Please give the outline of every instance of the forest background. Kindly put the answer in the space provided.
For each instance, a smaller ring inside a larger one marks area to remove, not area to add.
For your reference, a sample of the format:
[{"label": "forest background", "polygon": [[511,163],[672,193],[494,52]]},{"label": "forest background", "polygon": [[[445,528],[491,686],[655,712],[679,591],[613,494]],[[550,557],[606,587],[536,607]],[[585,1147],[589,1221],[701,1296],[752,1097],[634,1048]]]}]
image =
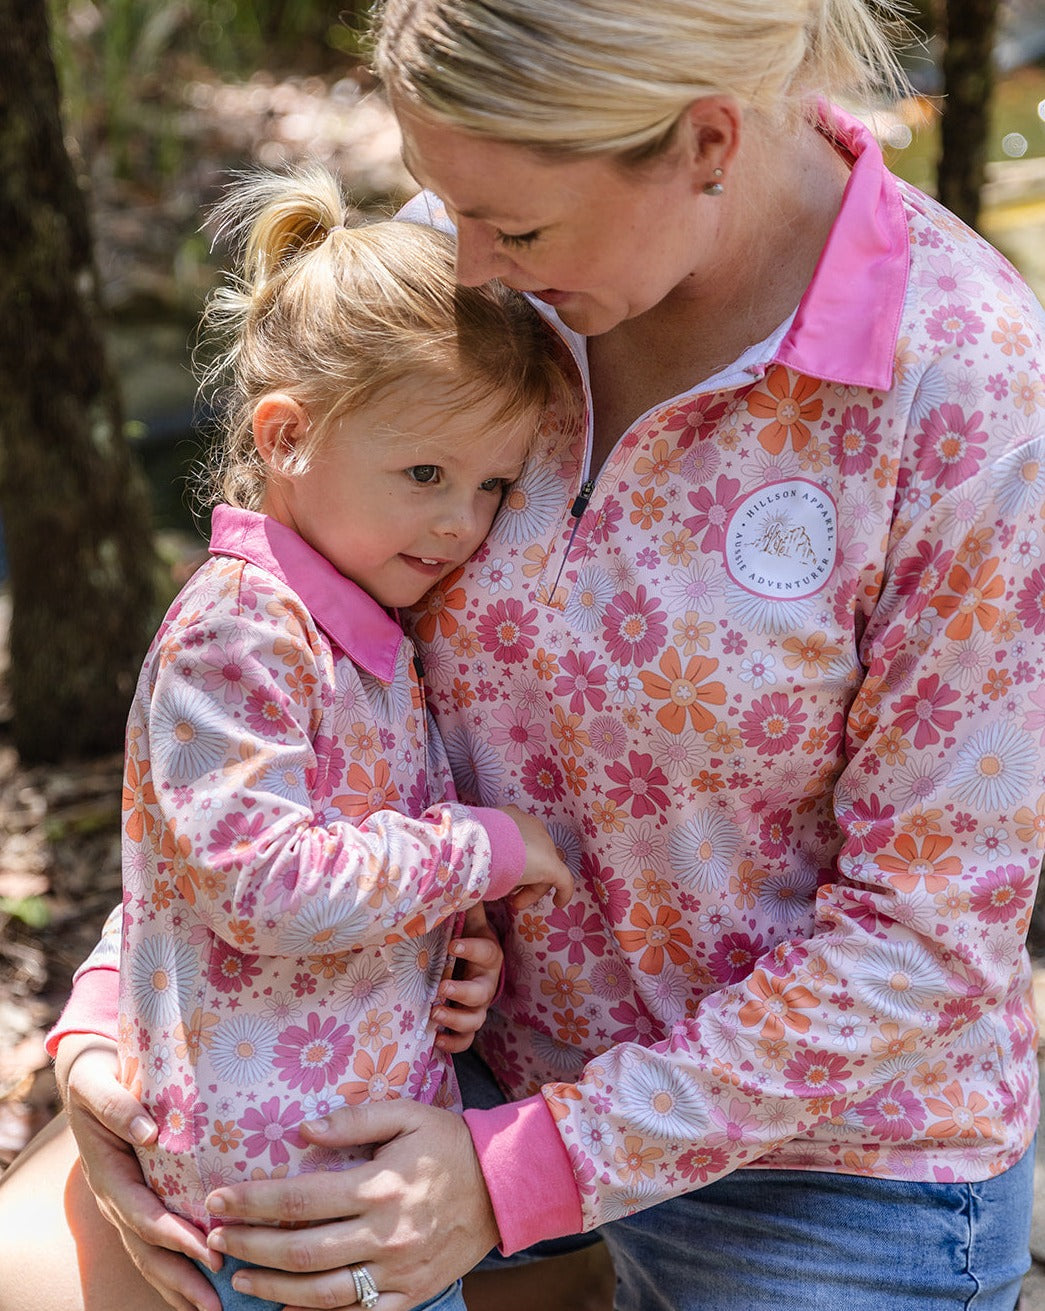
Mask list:
[{"label": "forest background", "polygon": [[[3,222],[15,200],[10,150],[4,127],[32,89],[47,97],[49,49],[57,75],[61,150],[86,213],[80,273],[90,272],[91,293],[73,306],[98,351],[74,348],[87,390],[109,379],[100,393],[110,418],[100,466],[77,467],[58,440],[34,442],[16,402],[38,382],[25,340],[4,340],[4,308],[26,294],[14,271],[0,272],[0,387],[9,401],[0,417],[0,1172],[57,1107],[43,1038],[68,993],[71,977],[119,896],[120,728],[76,734],[33,723],[31,675],[67,696],[64,721],[87,725],[96,697],[85,653],[92,640],[133,664],[170,598],[200,558],[208,525],[193,513],[186,482],[207,441],[207,413],[197,405],[190,355],[199,308],[223,261],[202,221],[233,171],[258,163],[276,167],[318,157],[343,175],[363,218],[391,214],[416,188],[400,163],[398,131],[360,56],[365,0],[338,6],[302,0],[0,0],[0,229],[16,236],[32,225]],[[918,95],[877,112],[873,124],[896,171],[943,198],[1004,252],[1045,299],[1045,15],[1039,0],[924,0],[914,16],[925,43],[911,46],[907,62]],[[119,587],[119,573],[61,548],[62,534],[98,535],[102,560],[111,543],[116,515],[138,580],[121,594],[137,619],[106,632],[103,617],[117,612],[87,585],[95,572]],[[63,668],[39,670],[18,641],[16,606],[43,632],[58,632],[73,610],[82,617]],[[92,500],[91,468],[101,467],[114,486],[107,500]],[[1045,911],[1039,907],[1033,951],[1045,959]],[[116,680],[110,722],[130,695]],[[947,78],[949,102],[970,115],[940,113]],[[61,371],[42,380],[47,389],[61,389]],[[62,577],[50,567],[68,558],[72,572]],[[27,176],[45,165],[33,157]]]}]

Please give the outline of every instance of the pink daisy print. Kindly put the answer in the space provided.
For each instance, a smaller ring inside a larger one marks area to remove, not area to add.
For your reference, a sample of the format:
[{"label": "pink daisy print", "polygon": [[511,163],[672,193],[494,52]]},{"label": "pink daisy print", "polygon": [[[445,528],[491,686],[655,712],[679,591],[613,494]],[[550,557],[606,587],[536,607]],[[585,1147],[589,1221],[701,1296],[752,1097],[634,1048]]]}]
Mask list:
[{"label": "pink daisy print", "polygon": [[606,767],[606,776],[619,786],[607,788],[607,796],[621,807],[629,807],[635,818],[654,814],[668,807],[669,799],[664,789],[668,784],[668,778],[662,770],[654,765],[652,755],[629,751],[627,765],[617,762]]},{"label": "pink daisy print", "polygon": [[283,1071],[282,1077],[289,1087],[307,1092],[317,1092],[328,1084],[336,1082],[345,1072],[354,1046],[354,1039],[347,1025],[339,1025],[335,1016],[328,1016],[324,1021],[313,1011],[307,1017],[304,1025],[292,1025],[282,1031],[277,1042],[274,1066]]},{"label": "pink daisy print", "polygon": [[742,717],[740,730],[746,744],[762,754],[775,756],[795,749],[802,736],[807,717],[806,713],[783,692],[773,692],[758,698]]},{"label": "pink daisy print", "polygon": [[954,488],[976,471],[984,454],[987,435],[980,427],[984,416],[979,410],[968,417],[958,405],[944,402],[938,409],[932,410],[922,423],[917,439],[919,461],[927,476],[943,488]]},{"label": "pink daisy print", "polygon": [[243,1141],[243,1150],[248,1158],[255,1158],[268,1154],[274,1165],[286,1165],[290,1159],[288,1145],[302,1151],[306,1145],[297,1128],[304,1118],[304,1113],[301,1103],[296,1100],[280,1111],[280,1100],[277,1095],[257,1108],[248,1108],[241,1117],[240,1124],[247,1135]]},{"label": "pink daisy print", "polygon": [[560,659],[561,672],[556,678],[554,692],[557,697],[570,696],[569,708],[572,714],[582,714],[588,705],[596,711],[602,710],[606,699],[606,664],[596,664],[594,653],[568,651]]},{"label": "pink daisy print", "polygon": [[251,730],[263,736],[272,738],[284,736],[291,726],[292,720],[286,711],[291,699],[273,685],[265,689],[255,689],[247,699],[246,708],[247,724]]},{"label": "pink daisy print", "polygon": [[830,444],[837,466],[843,475],[862,473],[871,467],[878,454],[880,418],[872,418],[865,406],[850,406],[845,409],[839,422],[832,430]]},{"label": "pink daisy print", "polygon": [[1011,919],[1026,908],[1032,899],[1033,876],[1022,867],[1012,864],[1006,864],[988,872],[978,880],[973,887],[970,905],[979,918],[989,923],[1000,923]]},{"label": "pink daisy print", "polygon": [[612,658],[623,663],[640,664],[650,662],[667,638],[666,613],[655,599],[648,596],[645,587],[640,585],[631,593],[620,593],[607,609],[604,619],[604,627],[608,650]]},{"label": "pink daisy print", "polygon": [[176,1086],[169,1086],[162,1091],[155,1101],[153,1108],[153,1115],[158,1127],[158,1141],[160,1146],[171,1152],[189,1152],[202,1140],[206,1127],[206,1112],[195,1096]]},{"label": "pink daisy print", "polygon": [[860,1108],[861,1118],[875,1136],[891,1141],[907,1141],[925,1126],[926,1112],[919,1098],[900,1081],[892,1081],[880,1090]]},{"label": "pink daisy print", "polygon": [[532,650],[538,629],[535,621],[536,609],[525,610],[522,604],[516,599],[498,600],[489,606],[477,626],[479,636],[483,649],[493,654],[496,659],[513,664],[523,662]]}]

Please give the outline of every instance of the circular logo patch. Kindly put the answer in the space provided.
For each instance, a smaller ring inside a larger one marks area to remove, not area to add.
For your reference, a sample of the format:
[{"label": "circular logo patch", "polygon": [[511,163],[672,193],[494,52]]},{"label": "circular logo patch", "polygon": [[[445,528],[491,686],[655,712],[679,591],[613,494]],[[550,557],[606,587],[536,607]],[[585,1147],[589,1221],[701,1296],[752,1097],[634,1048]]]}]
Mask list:
[{"label": "circular logo patch", "polygon": [[837,552],[837,513],[834,501],[823,488],[802,478],[771,483],[745,498],[734,511],[726,531],[726,565],[731,578],[744,589],[767,598],[800,598],[814,594],[825,584],[833,568]]}]

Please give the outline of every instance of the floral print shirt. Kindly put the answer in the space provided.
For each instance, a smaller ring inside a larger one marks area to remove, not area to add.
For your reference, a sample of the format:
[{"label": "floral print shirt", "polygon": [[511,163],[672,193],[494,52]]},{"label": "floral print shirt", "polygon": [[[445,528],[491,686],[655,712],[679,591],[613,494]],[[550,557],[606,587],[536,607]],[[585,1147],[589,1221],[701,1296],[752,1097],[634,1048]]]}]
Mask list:
[{"label": "floral print shirt", "polygon": [[220,506],[214,514],[212,558],[194,575],[170,608],[146,659],[128,721],[123,822],[124,890],[119,1038],[124,1077],[158,1121],[158,1144],[140,1153],[148,1179],[168,1207],[206,1226],[203,1198],[217,1184],[345,1165],[349,1156],[309,1147],[296,1131],[300,1122],[333,1105],[406,1096],[443,1105],[457,1105],[451,1062],[432,1045],[436,1029],[431,1013],[460,909],[511,888],[522,865],[521,839],[508,817],[446,801],[452,784],[438,737],[429,726],[412,646],[395,619],[283,525],[257,514]]},{"label": "floral print shirt", "polygon": [[[516,1103],[504,1111],[467,1111],[507,1248],[604,1222],[752,1164],[923,1180],[983,1179],[1016,1161],[1037,1126],[1036,1030],[1024,942],[1045,845],[1045,385],[1042,310],[1007,261],[935,203],[890,176],[869,133],[841,115],[838,138],[855,159],[844,202],[812,283],[791,322],[723,374],[643,414],[589,482],[586,453],[523,477],[479,556],[414,615],[435,708],[461,795],[485,805],[513,801],[544,817],[579,880],[571,903],[503,918],[507,989],[477,1044]],[[540,1196],[524,1184],[539,1169]]]},{"label": "floral print shirt", "polygon": [[[507,987],[476,1041],[514,1103],[466,1113],[507,1250],[593,1226],[752,1165],[926,1180],[978,1180],[1008,1168],[1027,1147],[1037,1122],[1036,1028],[1024,940],[1045,845],[1045,332],[1041,308],[1008,262],[934,202],[890,175],[869,132],[838,112],[835,133],[854,161],[845,199],[813,279],[792,320],[726,371],[640,416],[592,480],[584,441],[561,464],[534,467],[511,492],[482,551],[412,616],[435,709],[461,796],[480,804],[518,803],[544,817],[579,882],[570,904],[501,916]],[[91,990],[92,971],[73,993],[65,1030],[105,1011],[106,982]],[[419,197],[407,216],[442,223],[434,198]],[[560,327],[583,372],[585,343]]]}]

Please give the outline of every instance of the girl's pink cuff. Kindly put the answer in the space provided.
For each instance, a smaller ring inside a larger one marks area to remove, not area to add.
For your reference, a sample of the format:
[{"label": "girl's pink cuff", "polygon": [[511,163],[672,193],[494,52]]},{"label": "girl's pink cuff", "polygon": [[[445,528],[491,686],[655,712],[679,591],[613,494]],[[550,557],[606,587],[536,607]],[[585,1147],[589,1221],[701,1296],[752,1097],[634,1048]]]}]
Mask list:
[{"label": "girl's pink cuff", "polygon": [[99,967],[86,970],[77,976],[69,999],[60,1017],[46,1038],[46,1049],[51,1057],[55,1056],[60,1039],[70,1034],[77,1033],[95,1034],[116,1041],[118,1028],[118,971],[111,967]]},{"label": "girl's pink cuff", "polygon": [[576,1183],[568,1154],[543,1097],[539,1094],[528,1099],[488,1109],[465,1110],[464,1117],[472,1137],[500,1231],[500,1251],[508,1256],[539,1241],[582,1231],[583,1217]]},{"label": "girl's pink cuff", "polygon": [[482,900],[496,900],[508,894],[519,884],[526,863],[526,848],[517,824],[504,812],[495,808],[469,807],[472,815],[486,830],[491,844],[491,864],[488,890]]}]

